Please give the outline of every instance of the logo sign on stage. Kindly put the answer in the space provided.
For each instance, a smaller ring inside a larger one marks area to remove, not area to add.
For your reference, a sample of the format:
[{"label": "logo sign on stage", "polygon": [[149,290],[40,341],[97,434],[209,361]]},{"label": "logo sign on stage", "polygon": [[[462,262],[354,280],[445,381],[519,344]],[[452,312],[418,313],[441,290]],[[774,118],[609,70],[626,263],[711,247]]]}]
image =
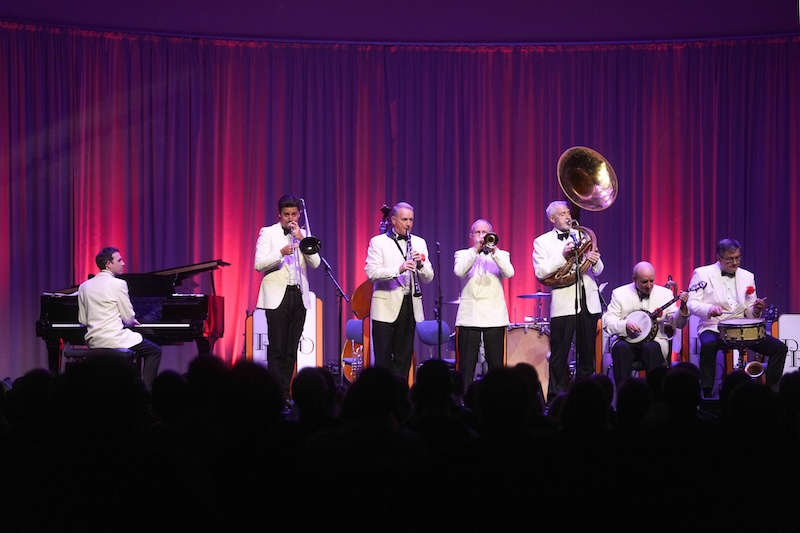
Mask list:
[{"label": "logo sign on stage", "polygon": [[779,339],[786,344],[788,349],[784,369],[784,373],[796,371],[800,368],[800,314],[783,314],[778,318]]},{"label": "logo sign on stage", "polygon": [[[321,306],[314,292],[309,292],[310,300],[318,303],[307,310],[302,335],[298,346],[297,359],[297,371],[309,366],[318,366],[318,332],[322,330],[318,325],[317,314]],[[267,354],[268,340],[266,314],[263,309],[255,309],[252,315],[252,337],[251,341],[252,360],[267,365]]]}]

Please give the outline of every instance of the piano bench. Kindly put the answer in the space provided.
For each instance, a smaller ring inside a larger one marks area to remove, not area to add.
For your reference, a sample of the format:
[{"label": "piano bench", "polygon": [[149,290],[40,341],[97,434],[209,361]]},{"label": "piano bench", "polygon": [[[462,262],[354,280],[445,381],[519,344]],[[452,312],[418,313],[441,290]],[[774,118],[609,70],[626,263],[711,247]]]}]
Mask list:
[{"label": "piano bench", "polygon": [[100,356],[112,356],[123,357],[133,364],[140,365],[140,362],[134,351],[127,348],[98,348],[92,349],[85,346],[72,346],[63,350],[63,356],[65,370],[71,364],[84,360],[89,357]]}]

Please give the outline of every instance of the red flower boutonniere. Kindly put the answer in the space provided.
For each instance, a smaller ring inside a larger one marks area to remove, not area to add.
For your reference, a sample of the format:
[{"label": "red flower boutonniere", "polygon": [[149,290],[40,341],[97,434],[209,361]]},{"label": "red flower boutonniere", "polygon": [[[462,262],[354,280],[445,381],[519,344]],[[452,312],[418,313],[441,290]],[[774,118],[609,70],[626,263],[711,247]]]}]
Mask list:
[{"label": "red flower boutonniere", "polygon": [[755,290],[754,286],[748,286],[746,289],[746,296],[748,296],[754,294]]}]

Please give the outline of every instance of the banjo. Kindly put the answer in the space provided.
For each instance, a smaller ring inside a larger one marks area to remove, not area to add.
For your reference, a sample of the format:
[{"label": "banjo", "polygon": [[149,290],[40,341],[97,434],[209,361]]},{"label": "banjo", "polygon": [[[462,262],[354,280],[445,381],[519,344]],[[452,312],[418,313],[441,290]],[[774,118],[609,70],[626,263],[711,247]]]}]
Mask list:
[{"label": "banjo", "polygon": [[[657,319],[660,314],[678,300],[680,300],[678,295],[667,303],[652,311],[636,310],[627,315],[625,321],[632,321],[640,327],[640,332],[632,336],[623,337],[631,344],[639,344],[648,342],[654,339],[658,331],[658,324]],[[685,291],[690,292],[705,288],[706,282],[702,281],[690,287]]]}]

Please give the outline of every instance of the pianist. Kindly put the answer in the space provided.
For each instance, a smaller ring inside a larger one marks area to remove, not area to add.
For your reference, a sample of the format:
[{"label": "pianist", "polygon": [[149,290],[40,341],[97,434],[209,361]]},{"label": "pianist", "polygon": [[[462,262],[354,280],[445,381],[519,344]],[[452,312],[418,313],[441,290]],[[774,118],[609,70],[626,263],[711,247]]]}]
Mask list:
[{"label": "pianist", "polygon": [[95,261],[101,272],[80,285],[78,292],[79,322],[87,327],[85,339],[89,348],[127,348],[135,352],[143,361],[142,380],[149,391],[157,374],[161,356],[161,347],[144,338],[139,333],[126,328],[139,325],[128,295],[127,281],[114,277],[122,273],[125,263],[118,249],[111,247],[105,247],[97,254]]},{"label": "pianist", "polygon": [[311,305],[306,268],[307,264],[316,269],[321,262],[318,254],[305,255],[299,251],[298,244],[306,235],[299,225],[299,199],[290,195],[283,195],[278,202],[278,222],[260,229],[255,252],[255,270],[264,273],[257,300],[257,307],[266,310],[268,344],[267,351],[267,367],[279,382],[285,400],[287,399],[307,310]]}]

